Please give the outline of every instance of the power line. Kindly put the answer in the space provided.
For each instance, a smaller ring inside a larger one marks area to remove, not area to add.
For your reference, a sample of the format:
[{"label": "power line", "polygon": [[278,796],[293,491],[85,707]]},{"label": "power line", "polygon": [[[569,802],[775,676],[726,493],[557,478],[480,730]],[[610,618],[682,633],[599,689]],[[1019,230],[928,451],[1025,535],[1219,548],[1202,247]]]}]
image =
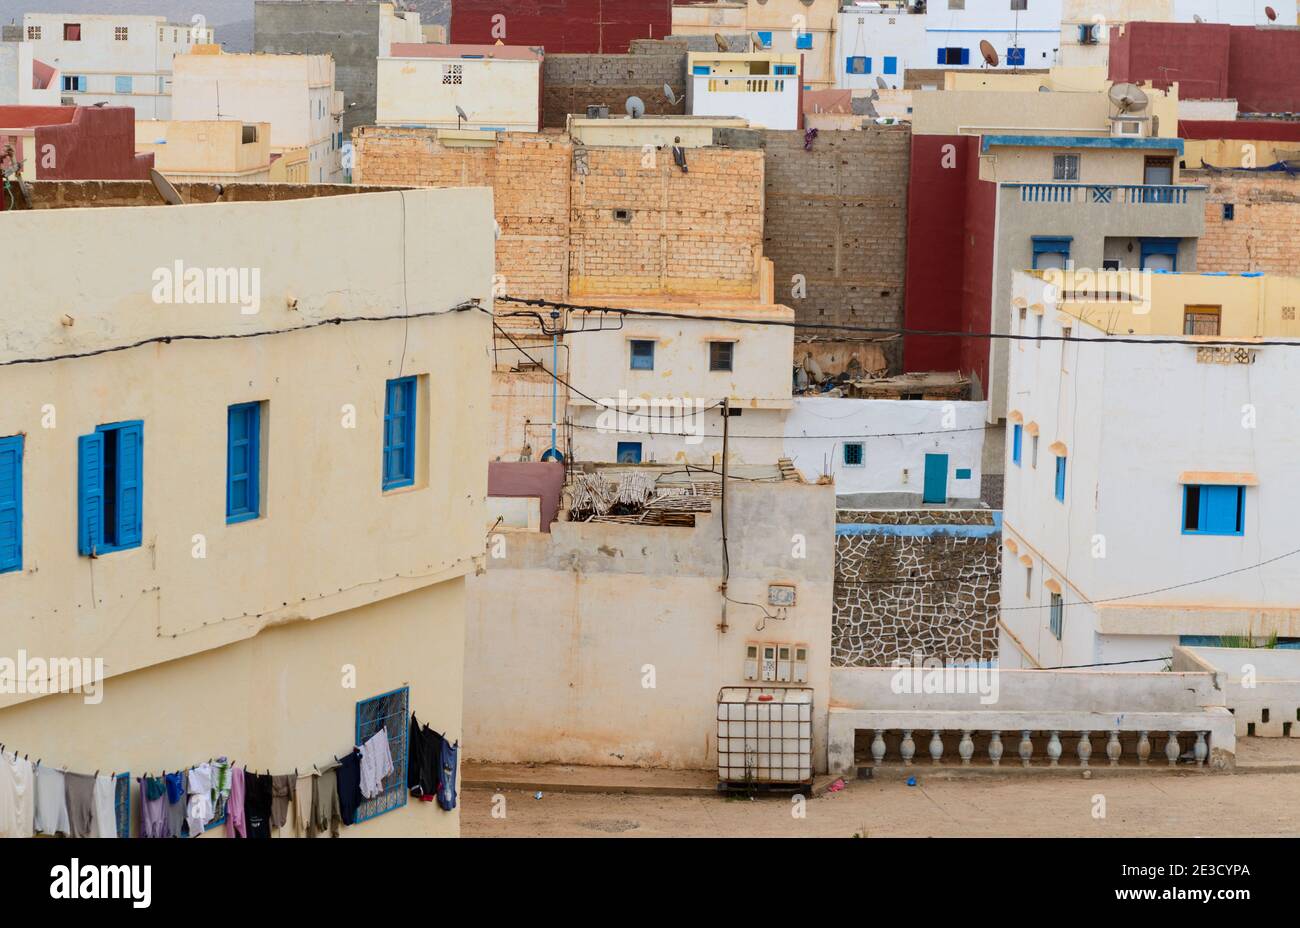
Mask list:
[{"label": "power line", "polygon": [[721,315],[676,313],[663,310],[573,304],[555,301],[499,296],[498,301],[538,306],[547,306],[579,312],[617,313],[626,315],[729,323],[747,325],[764,325],[803,329],[852,332],[885,336],[908,336],[946,338],[960,338],[1039,342],[1061,342],[1146,345],[1194,345],[1198,347],[1300,347],[1300,340],[1287,341],[1265,340],[1199,340],[1192,342],[1185,338],[1108,336],[1094,337],[1043,335],[1026,335],[977,331],[933,330],[905,328],[879,328],[845,324],[801,322],[794,320],[743,318]]},{"label": "power line", "polygon": [[[1002,427],[987,426],[926,431],[886,433],[830,435],[759,435],[747,434],[729,436],[733,438],[779,440],[819,440],[905,437],[996,430]],[[605,429],[605,427],[572,423],[573,428],[622,434],[657,435],[676,437],[721,438],[718,434],[706,435],[698,435],[691,433],[625,429]],[[624,408],[607,407],[611,410],[625,413],[630,416],[642,416],[648,418],[654,414],[629,412]],[[683,413],[682,418],[689,414]]]}]

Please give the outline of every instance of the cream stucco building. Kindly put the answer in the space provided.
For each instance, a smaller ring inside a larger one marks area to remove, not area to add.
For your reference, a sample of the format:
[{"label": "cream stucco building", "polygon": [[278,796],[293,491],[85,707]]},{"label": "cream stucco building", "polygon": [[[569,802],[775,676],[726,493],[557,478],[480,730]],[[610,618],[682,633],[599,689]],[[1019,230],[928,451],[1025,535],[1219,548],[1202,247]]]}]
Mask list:
[{"label": "cream stucco building", "polygon": [[[174,771],[224,754],[251,769],[305,773],[347,751],[382,721],[401,769],[410,711],[452,740],[461,738],[464,579],[483,552],[490,320],[467,303],[489,305],[493,255],[491,195],[484,189],[402,190],[263,202],[283,189],[240,185],[240,201],[204,205],[53,209],[9,213],[0,236],[5,253],[43,282],[41,288],[19,288],[0,310],[0,327],[10,334],[0,353],[0,385],[0,655],[103,661],[97,698],[4,682],[0,715],[5,744],[73,771]],[[395,807],[343,832],[347,835],[456,835],[459,814],[406,799],[404,774],[388,777],[380,803]],[[56,242],[80,241],[78,263],[58,261]],[[340,248],[339,228],[366,230]],[[445,216],[456,215],[456,235],[445,236]]]}]

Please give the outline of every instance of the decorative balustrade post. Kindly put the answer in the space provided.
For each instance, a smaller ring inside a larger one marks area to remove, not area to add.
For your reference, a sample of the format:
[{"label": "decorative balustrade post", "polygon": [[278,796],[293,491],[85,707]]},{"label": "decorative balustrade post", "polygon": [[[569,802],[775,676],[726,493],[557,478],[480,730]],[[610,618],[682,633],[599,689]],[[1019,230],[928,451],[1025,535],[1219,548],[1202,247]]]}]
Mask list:
[{"label": "decorative balustrade post", "polygon": [[1053,767],[1057,767],[1062,753],[1062,748],[1059,737],[1059,731],[1050,731],[1050,739],[1047,748],[1047,753],[1049,757],[1049,766]]},{"label": "decorative balustrade post", "polygon": [[962,730],[961,739],[959,745],[959,755],[961,759],[962,766],[970,766],[972,757],[974,752],[974,747],[971,735],[971,730]]},{"label": "decorative balustrade post", "polygon": [[1077,746],[1077,755],[1079,759],[1081,767],[1088,768],[1092,751],[1092,747],[1090,741],[1090,731],[1082,731]]},{"label": "decorative balustrade post", "polygon": [[1168,740],[1166,744],[1165,751],[1169,766],[1176,766],[1181,751],[1176,732],[1170,731],[1168,734]]},{"label": "decorative balustrade post", "polygon": [[886,746],[883,738],[884,730],[875,730],[874,738],[871,745],[871,753],[874,766],[881,766],[886,750]]},{"label": "decorative balustrade post", "polygon": [[915,744],[912,738],[912,730],[903,730],[903,739],[900,745],[900,752],[905,766],[911,766],[915,752]]},{"label": "decorative balustrade post", "polygon": [[988,748],[988,753],[992,766],[996,768],[1000,765],[1000,761],[1003,755],[1004,748],[1000,736],[1000,731],[992,731]]},{"label": "decorative balustrade post", "polygon": [[1197,765],[1202,767],[1205,763],[1208,755],[1208,746],[1205,740],[1205,732],[1198,730],[1196,743],[1194,747],[1194,753]]},{"label": "decorative balustrade post", "polygon": [[1140,731],[1137,747],[1138,762],[1141,767],[1147,765],[1151,750],[1151,746],[1148,737],[1148,731]]},{"label": "decorative balustrade post", "polygon": [[1018,751],[1023,767],[1027,768],[1030,766],[1033,748],[1029,730],[1022,730],[1022,736],[1018,747]]},{"label": "decorative balustrade post", "polygon": [[931,756],[933,765],[940,765],[944,747],[940,730],[932,730],[932,738],[929,744],[929,752]]},{"label": "decorative balustrade post", "polygon": [[1109,759],[1109,765],[1112,767],[1118,766],[1122,751],[1122,747],[1119,738],[1119,729],[1112,729],[1110,733],[1106,748],[1106,753]]}]

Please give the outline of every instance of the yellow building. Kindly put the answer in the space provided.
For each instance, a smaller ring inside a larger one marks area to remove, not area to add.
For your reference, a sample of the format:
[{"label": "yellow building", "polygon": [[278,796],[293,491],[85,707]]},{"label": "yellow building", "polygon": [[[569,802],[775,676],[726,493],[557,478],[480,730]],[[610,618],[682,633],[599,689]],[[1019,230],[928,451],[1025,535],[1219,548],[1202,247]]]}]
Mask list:
[{"label": "yellow building", "polygon": [[[396,767],[348,835],[456,835],[459,813],[408,799],[403,770],[410,712],[454,742],[461,736],[464,580],[483,551],[490,319],[468,303],[490,306],[494,222],[490,190],[445,188],[332,195],[336,188],[311,188],[303,199],[281,200],[285,187],[236,185],[236,201],[172,207],[127,205],[130,183],[93,188],[69,182],[46,202],[117,206],[11,212],[0,230],[0,248],[43,285],[16,289],[0,309],[0,396],[0,716],[4,744],[74,772],[174,772],[223,755],[257,771],[310,773],[385,727]],[[49,681],[4,670],[35,659],[69,659],[92,673],[75,692],[50,693]],[[76,262],[65,260],[68,241],[78,241]]]},{"label": "yellow building", "polygon": [[706,36],[747,34],[754,51],[771,51],[784,54],[802,55],[802,74],[806,89],[815,90],[833,87],[836,79],[833,55],[836,24],[841,4],[839,0],[723,0],[719,2],[673,6],[673,34]]},{"label": "yellow building", "polygon": [[174,182],[261,183],[271,180],[270,124],[266,122],[249,124],[223,120],[195,121],[136,121],[136,152],[154,154],[154,167]]}]

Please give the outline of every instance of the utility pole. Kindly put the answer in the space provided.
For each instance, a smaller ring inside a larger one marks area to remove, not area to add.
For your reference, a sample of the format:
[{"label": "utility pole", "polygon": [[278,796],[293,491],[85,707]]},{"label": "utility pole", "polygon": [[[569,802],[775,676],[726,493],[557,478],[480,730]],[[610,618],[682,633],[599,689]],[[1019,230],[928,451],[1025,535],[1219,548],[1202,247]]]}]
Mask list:
[{"label": "utility pole", "polygon": [[729,398],[724,398],[722,402],[723,430],[721,477],[721,492],[720,515],[722,542],[722,581],[719,589],[722,597],[721,606],[721,620],[718,626],[719,631],[725,634],[728,630],[727,617],[727,598],[729,574],[729,557],[727,527],[727,514],[729,431],[729,421],[730,417]]}]

